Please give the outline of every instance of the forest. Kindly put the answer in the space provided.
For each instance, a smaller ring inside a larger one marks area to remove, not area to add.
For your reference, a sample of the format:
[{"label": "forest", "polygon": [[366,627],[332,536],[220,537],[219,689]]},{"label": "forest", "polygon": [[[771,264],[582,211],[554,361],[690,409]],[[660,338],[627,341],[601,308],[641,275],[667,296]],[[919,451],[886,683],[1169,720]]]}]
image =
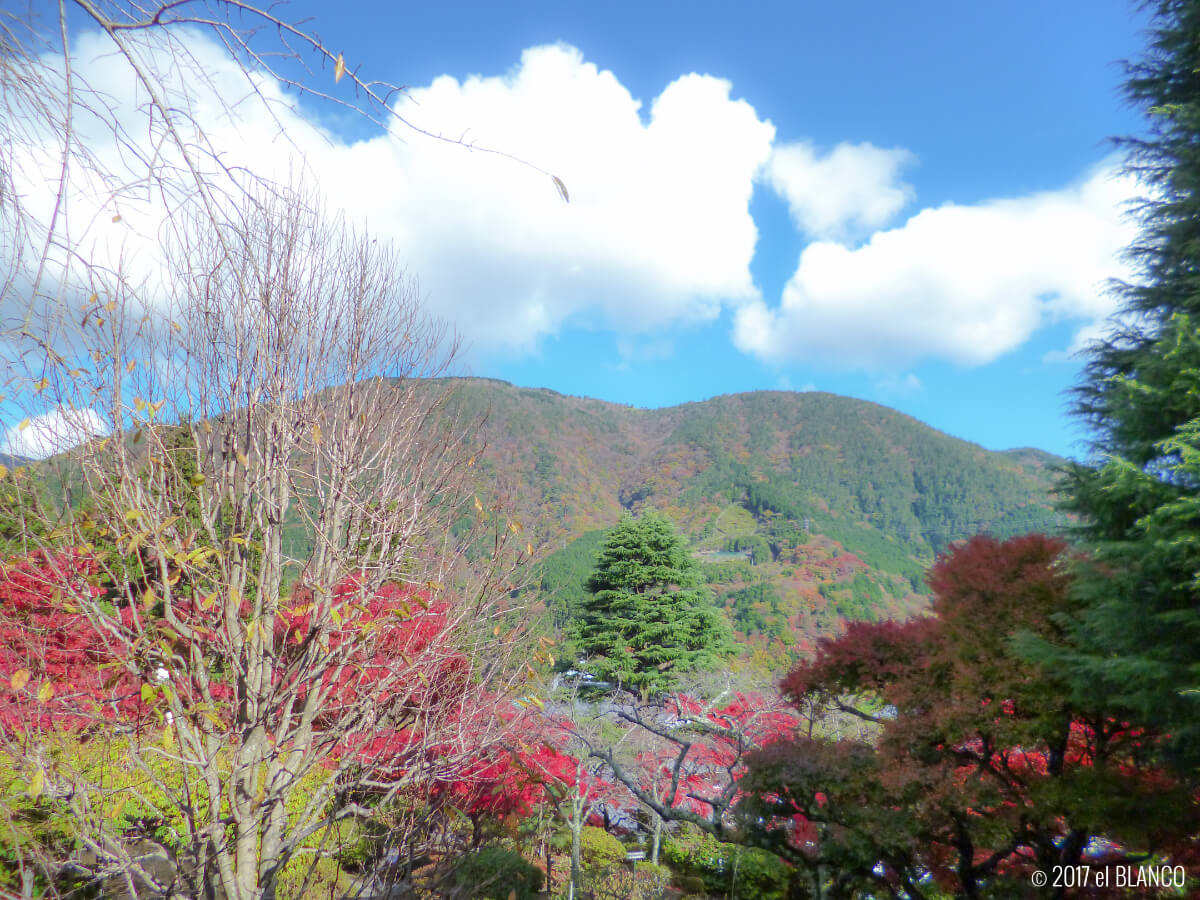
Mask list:
[{"label": "forest", "polygon": [[[160,63],[188,61],[188,29],[207,29],[235,50],[256,96],[261,71],[299,91],[354,90],[346,114],[388,119],[391,93],[274,6],[186,0],[159,6],[77,3],[47,23],[6,13],[0,36],[0,218],[5,412],[17,433],[54,423],[44,455],[0,458],[0,896],[18,898],[641,900],[1193,896],[1200,888],[1200,336],[1193,280],[1200,237],[1200,3],[1159,0],[1148,55],[1128,71],[1127,98],[1147,115],[1150,135],[1122,145],[1147,190],[1119,327],[1091,346],[1073,410],[1093,434],[1089,457],[1070,461],[1031,449],[990,452],[879,405],[818,392],[758,391],[650,411],[462,376],[455,330],[429,313],[398,249],[332,208],[313,185],[230,168],[188,109],[171,101]],[[147,195],[166,211],[154,242],[164,278],[79,251],[76,222],[121,218]],[[102,33],[146,103],[148,143],[63,61],[80,21]],[[57,173],[50,213],[21,189],[28,168]],[[92,153],[86,135],[95,127],[119,137],[128,159]],[[569,184],[537,169],[543,185],[569,204]]]}]

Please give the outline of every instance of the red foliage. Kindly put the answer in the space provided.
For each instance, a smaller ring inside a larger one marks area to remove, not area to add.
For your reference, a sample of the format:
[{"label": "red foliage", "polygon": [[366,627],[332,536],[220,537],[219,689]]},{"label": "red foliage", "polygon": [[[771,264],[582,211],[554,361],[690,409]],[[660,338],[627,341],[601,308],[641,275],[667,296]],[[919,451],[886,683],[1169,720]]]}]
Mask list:
[{"label": "red foliage", "polygon": [[527,709],[515,715],[510,724],[508,742],[476,757],[466,769],[436,786],[431,796],[434,802],[447,802],[473,817],[484,815],[500,818],[510,815],[525,816],[541,802],[554,806],[578,798],[597,808],[607,808],[610,812],[631,807],[632,797],[624,787],[598,773],[596,762],[570,752],[575,741],[573,723],[534,713]]},{"label": "red foliage", "polygon": [[[228,637],[221,627],[220,605],[180,598],[171,612],[190,634],[186,639],[169,627],[159,613],[127,606],[105,612],[104,602],[88,602],[90,616],[73,603],[81,598],[100,599],[96,562],[81,553],[59,553],[6,564],[0,572],[0,729],[11,736],[52,729],[73,732],[117,718],[125,728],[163,722],[161,709],[153,713],[160,691],[167,686],[208,722],[230,721],[234,685],[205,672],[203,688],[195,672],[167,670],[159,660],[172,648],[185,658],[198,641],[204,655],[223,652]],[[470,663],[452,645],[447,603],[430,603],[423,594],[391,584],[366,597],[355,580],[347,579],[334,589],[335,622],[315,629],[311,591],[299,588],[274,622],[273,637],[280,650],[274,670],[277,687],[296,687],[300,701],[315,687],[327,695],[316,725],[334,727],[349,707],[366,699],[394,726],[343,735],[329,762],[351,753],[375,772],[396,775],[415,763],[425,766],[451,748],[426,739],[432,709],[442,730],[460,743],[471,739],[470,722],[448,722],[464,715],[458,704],[470,682]],[[315,669],[289,664],[319,639],[322,651],[341,658],[337,663]],[[454,747],[460,760],[470,751]],[[204,693],[219,705],[204,702]]]},{"label": "red foliage", "polygon": [[136,722],[148,712],[141,700],[138,681],[114,658],[100,624],[92,621],[71,605],[64,595],[98,596],[100,591],[89,582],[96,570],[94,562],[84,555],[70,553],[36,554],[25,560],[3,564],[0,568],[0,728],[9,733],[56,728],[75,730],[99,717]]},{"label": "red foliage", "polygon": [[923,618],[900,623],[888,621],[875,623],[849,621],[844,632],[837,637],[821,639],[815,659],[796,668],[782,680],[781,689],[785,695],[796,701],[815,689],[839,691],[869,689],[882,691],[912,671],[925,665],[936,626],[931,619]]},{"label": "red foliage", "polygon": [[798,667],[783,680],[783,690],[795,702],[815,699],[851,707],[865,698],[871,700],[862,716],[875,723],[871,741],[797,742],[789,748],[781,744],[756,759],[755,787],[792,800],[793,808],[834,827],[881,835],[876,858],[897,870],[926,868],[940,883],[968,892],[991,872],[1021,873],[1036,868],[1078,864],[1089,835],[1104,836],[1115,849],[1126,843],[1163,852],[1195,832],[1196,804],[1177,784],[1143,762],[1154,738],[1102,715],[1102,697],[1081,708],[1064,683],[1018,656],[1012,638],[1022,633],[1060,640],[1058,619],[1072,611],[1068,578],[1061,563],[1067,545],[1056,539],[1032,534],[1004,542],[980,536],[939,557],[928,578],[935,593],[932,616],[903,623],[854,623],[837,639],[822,641],[815,659]]}]

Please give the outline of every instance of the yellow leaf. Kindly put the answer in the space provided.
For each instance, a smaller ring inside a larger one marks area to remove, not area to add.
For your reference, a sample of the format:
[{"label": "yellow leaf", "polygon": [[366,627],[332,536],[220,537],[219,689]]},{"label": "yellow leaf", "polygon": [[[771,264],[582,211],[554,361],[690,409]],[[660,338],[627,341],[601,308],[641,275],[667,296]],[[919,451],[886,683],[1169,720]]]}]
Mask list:
[{"label": "yellow leaf", "polygon": [[36,799],[43,792],[45,785],[45,776],[43,770],[39,769],[34,774],[29,784],[28,793],[31,798]]},{"label": "yellow leaf", "polygon": [[244,466],[248,466],[249,461],[247,456],[240,451],[236,451],[236,456],[239,463]]},{"label": "yellow leaf", "polygon": [[133,372],[136,366],[136,360],[130,360],[126,366],[126,372]]},{"label": "yellow leaf", "polygon": [[0,463],[0,480],[6,477],[8,472],[7,467]]},{"label": "yellow leaf", "polygon": [[319,424],[314,424],[312,429],[314,444],[319,445],[322,439],[322,432]]},{"label": "yellow leaf", "polygon": [[122,217],[118,214],[112,217],[112,223],[116,223],[120,222]]},{"label": "yellow leaf", "polygon": [[335,79],[335,83],[340,82],[341,78],[344,77],[346,69],[345,63],[343,55],[340,52],[336,61],[334,73]]},{"label": "yellow leaf", "polygon": [[153,606],[157,599],[156,596],[151,588],[147,588],[142,597],[142,601],[145,608],[149,608]]},{"label": "yellow leaf", "polygon": [[478,512],[482,512],[482,506],[477,496],[473,498],[474,500],[474,506]]},{"label": "yellow leaf", "polygon": [[31,422],[30,418],[26,417],[18,425],[18,431],[22,431],[26,429],[30,426]]},{"label": "yellow leaf", "polygon": [[140,396],[134,397],[134,406],[136,411],[141,412],[145,408],[146,404],[144,400]]},{"label": "yellow leaf", "polygon": [[501,630],[499,625],[498,625],[494,627],[493,635],[494,637],[498,637],[500,633]]},{"label": "yellow leaf", "polygon": [[173,747],[174,741],[174,733],[172,727],[169,725],[164,728],[162,739],[162,743],[163,747],[169,749]]},{"label": "yellow leaf", "polygon": [[472,467],[474,464],[476,459],[475,455],[472,455],[469,459],[467,465],[468,467]]},{"label": "yellow leaf", "polygon": [[30,681],[31,674],[28,668],[23,668],[14,672],[10,679],[10,686],[15,691],[21,690]]},{"label": "yellow leaf", "polygon": [[531,543],[527,543],[526,551],[528,555],[532,555],[533,553],[533,549]]},{"label": "yellow leaf", "polygon": [[426,585],[431,591],[435,592],[439,592],[444,590],[444,584],[438,581],[427,581]]},{"label": "yellow leaf", "polygon": [[33,386],[36,392],[40,393],[49,385],[48,379],[44,377],[35,382]]},{"label": "yellow leaf", "polygon": [[49,681],[45,681],[41,686],[37,694],[37,700],[41,703],[47,703],[54,695],[54,689],[52,685]]},{"label": "yellow leaf", "polygon": [[569,203],[569,195],[564,182],[559,177],[551,175],[552,179],[555,186],[564,202]]}]

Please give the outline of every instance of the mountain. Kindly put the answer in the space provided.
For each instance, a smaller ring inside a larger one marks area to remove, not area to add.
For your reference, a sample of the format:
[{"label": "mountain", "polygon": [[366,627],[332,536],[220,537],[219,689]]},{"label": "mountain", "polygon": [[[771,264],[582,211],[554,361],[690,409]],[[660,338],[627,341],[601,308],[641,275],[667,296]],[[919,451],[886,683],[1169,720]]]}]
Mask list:
[{"label": "mountain", "polygon": [[[984,530],[998,536],[1060,529],[1065,521],[1051,507],[1053,469],[1061,459],[1030,447],[996,453],[944,434],[910,417],[873,403],[828,394],[767,391],[724,396],[669,408],[646,410],[486,379],[455,378],[429,382],[429,390],[448,392],[448,413],[482,424],[478,438],[488,446],[472,469],[476,495],[500,501],[545,553],[533,577],[531,599],[559,629],[569,623],[605,532],[625,512],[653,508],[667,515],[685,536],[746,651],[743,661],[774,672],[813,647],[816,638],[836,632],[847,619],[901,618],[919,612],[929,603],[923,573],[936,556],[953,542]],[[308,537],[297,518],[285,535],[285,551],[304,556]],[[46,478],[72,480],[69,464],[64,474],[49,466]]]},{"label": "mountain", "polygon": [[1033,530],[1054,531],[1065,523],[1051,507],[1053,467],[1063,460],[1030,447],[997,453],[947,435],[887,407],[830,394],[765,391],[725,396],[669,408],[645,410],[484,379],[448,379],[459,412],[487,418],[482,435],[490,446],[480,466],[480,491],[499,491],[532,533],[551,548],[539,575],[540,599],[559,625],[568,620],[604,531],[623,513],[652,507],[669,516],[689,540],[740,636],[767,662],[810,648],[815,637],[832,632],[846,618],[902,617],[921,609],[927,600],[922,574],[931,561],[953,542],[984,530],[1001,537]]}]

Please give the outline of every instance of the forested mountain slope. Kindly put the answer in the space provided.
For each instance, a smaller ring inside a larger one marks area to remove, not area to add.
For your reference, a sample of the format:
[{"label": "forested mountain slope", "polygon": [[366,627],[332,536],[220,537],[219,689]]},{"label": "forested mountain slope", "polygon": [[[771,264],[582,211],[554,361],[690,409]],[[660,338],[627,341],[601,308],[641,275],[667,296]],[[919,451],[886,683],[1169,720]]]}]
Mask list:
[{"label": "forested mountain slope", "polygon": [[602,530],[614,524],[624,508],[637,512],[650,506],[670,516],[691,541],[739,632],[774,659],[780,649],[803,649],[842,619],[906,615],[923,605],[923,569],[952,542],[982,531],[1002,536],[1061,527],[1061,517],[1050,508],[1054,456],[1028,448],[996,453],[944,434],[885,406],[824,393],[754,392],[656,410],[643,410],[484,379],[453,379],[438,386],[453,389],[453,408],[470,417],[487,416],[482,435],[490,446],[478,465],[480,491],[501,493],[530,531],[551,548],[539,580],[544,604],[561,623],[580,594]]}]

